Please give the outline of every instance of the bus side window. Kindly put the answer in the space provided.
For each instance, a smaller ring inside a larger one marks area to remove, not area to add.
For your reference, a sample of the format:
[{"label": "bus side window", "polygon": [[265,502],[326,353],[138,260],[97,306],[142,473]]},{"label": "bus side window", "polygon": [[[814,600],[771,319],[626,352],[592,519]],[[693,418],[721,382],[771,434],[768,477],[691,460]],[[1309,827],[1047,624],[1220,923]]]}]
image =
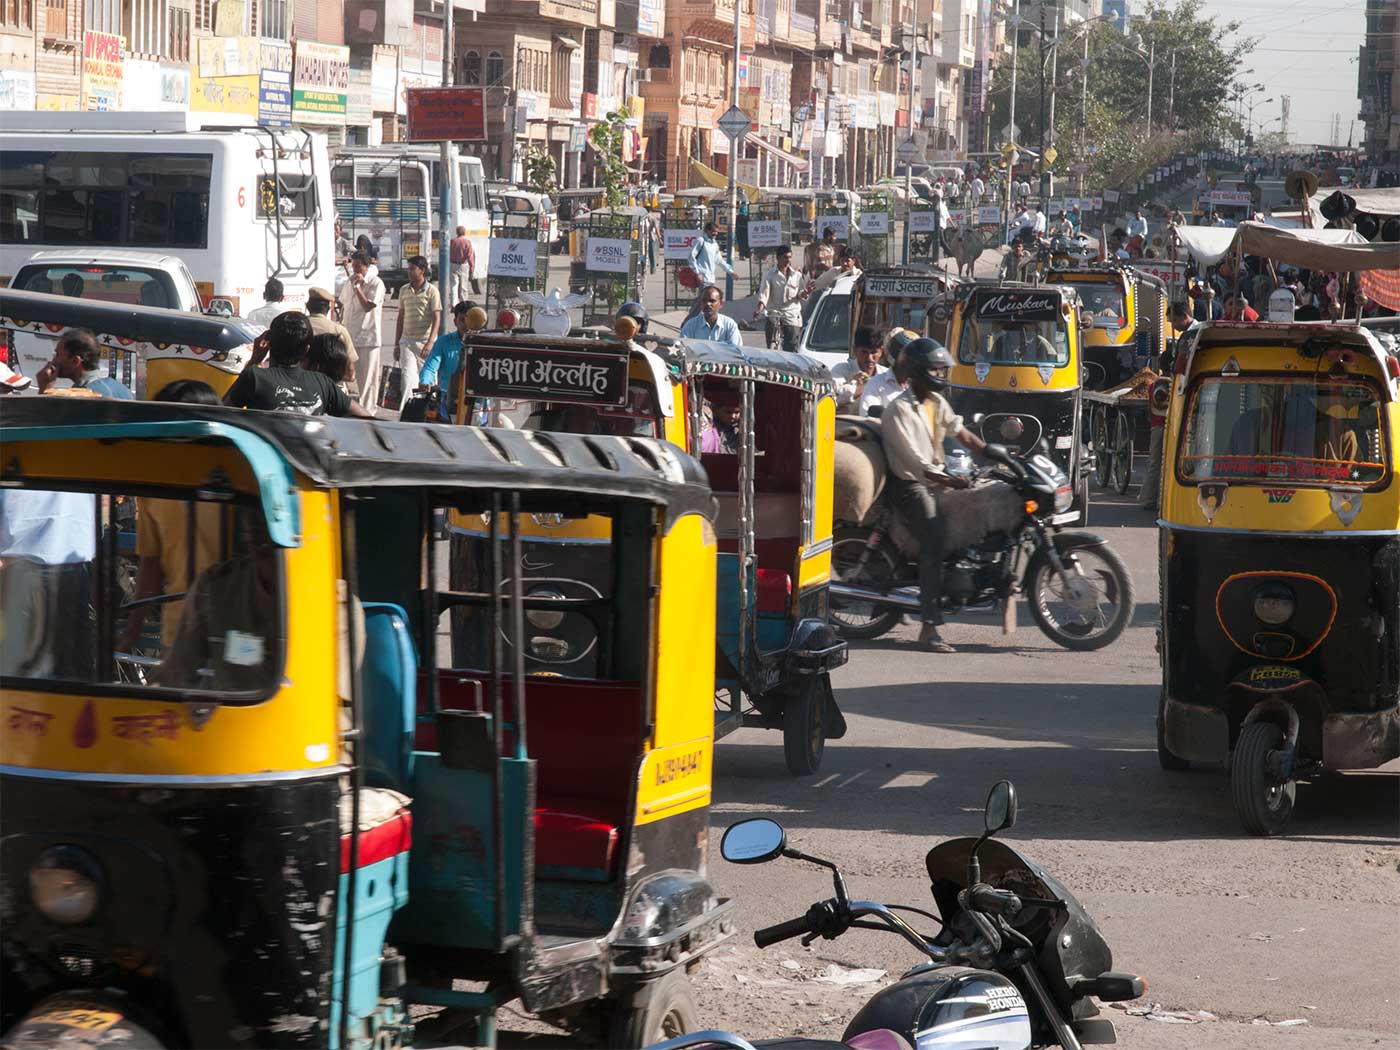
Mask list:
[{"label": "bus side window", "polygon": [[400,170],[399,195],[401,199],[420,199],[426,197],[426,189],[423,183],[422,171],[418,168],[405,166]]},{"label": "bus side window", "polygon": [[337,165],[332,170],[332,179],[333,197],[350,197],[354,195],[354,178],[353,167],[349,165]]}]

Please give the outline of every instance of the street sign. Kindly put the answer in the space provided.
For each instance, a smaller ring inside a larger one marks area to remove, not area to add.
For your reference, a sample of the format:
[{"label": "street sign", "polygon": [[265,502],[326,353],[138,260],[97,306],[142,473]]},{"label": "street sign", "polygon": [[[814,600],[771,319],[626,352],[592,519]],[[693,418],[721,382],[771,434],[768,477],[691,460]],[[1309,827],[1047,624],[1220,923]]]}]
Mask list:
[{"label": "street sign", "polygon": [[1002,136],[1006,139],[1008,143],[1015,142],[1020,134],[1021,130],[1016,124],[1009,124],[1002,129]]},{"label": "street sign", "polygon": [[1053,165],[1058,157],[1058,153],[1053,146],[1046,148],[1043,155],[1045,163],[1048,165]]},{"label": "street sign", "polygon": [[751,117],[737,106],[732,106],[718,119],[718,125],[721,131],[730,139],[734,141],[742,140],[748,133],[751,127]]},{"label": "street sign", "polygon": [[907,164],[911,164],[921,159],[922,151],[916,140],[911,137],[900,142],[897,148],[897,156],[900,161]]}]

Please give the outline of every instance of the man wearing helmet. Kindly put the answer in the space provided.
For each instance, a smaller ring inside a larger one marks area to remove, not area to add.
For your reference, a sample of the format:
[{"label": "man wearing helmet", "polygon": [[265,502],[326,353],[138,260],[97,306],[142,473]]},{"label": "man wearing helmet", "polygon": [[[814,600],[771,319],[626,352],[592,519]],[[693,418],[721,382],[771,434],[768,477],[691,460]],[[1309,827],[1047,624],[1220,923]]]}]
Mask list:
[{"label": "man wearing helmet", "polygon": [[953,363],[950,353],[935,341],[926,337],[913,340],[904,347],[894,368],[899,378],[906,383],[906,390],[886,407],[882,417],[883,446],[890,474],[889,486],[893,504],[907,525],[921,540],[919,552],[920,615],[923,624],[918,644],[929,652],[950,653],[955,649],[938,635],[942,620],[940,601],[944,552],[944,522],[939,513],[937,493],[942,488],[966,488],[967,481],[948,474],[944,468],[943,439],[951,436],[975,453],[986,448],[982,439],[968,431],[942,394],[948,389],[948,375]]},{"label": "man wearing helmet", "polygon": [[629,317],[637,324],[637,335],[643,335],[647,333],[649,324],[649,313],[641,303],[636,301],[627,301],[620,306],[617,312],[616,318]]}]

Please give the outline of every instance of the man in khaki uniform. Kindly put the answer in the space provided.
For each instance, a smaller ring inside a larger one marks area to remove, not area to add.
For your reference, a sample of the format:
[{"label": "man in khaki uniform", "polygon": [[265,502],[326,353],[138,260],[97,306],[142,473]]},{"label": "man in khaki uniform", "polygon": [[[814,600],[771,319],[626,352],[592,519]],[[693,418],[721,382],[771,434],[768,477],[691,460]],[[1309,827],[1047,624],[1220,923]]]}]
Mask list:
[{"label": "man in khaki uniform", "polygon": [[[332,318],[330,312],[335,299],[332,293],[320,287],[313,286],[308,291],[307,312],[313,335],[328,334],[338,335],[344,343],[349,360],[348,382],[353,383],[357,374],[358,351],[353,336],[347,328]],[[353,396],[358,393],[358,389],[346,391]]]},{"label": "man in khaki uniform", "polygon": [[968,431],[941,393],[948,388],[948,372],[954,362],[946,349],[927,337],[913,340],[902,351],[894,371],[908,387],[884,409],[882,417],[883,445],[890,473],[889,488],[894,507],[920,541],[919,556],[920,613],[923,624],[918,644],[930,652],[949,653],[956,651],[938,635],[942,620],[940,600],[944,551],[944,522],[938,511],[937,490],[943,488],[964,488],[969,482],[948,474],[944,468],[944,439],[951,436],[975,453],[987,447],[980,437]]}]

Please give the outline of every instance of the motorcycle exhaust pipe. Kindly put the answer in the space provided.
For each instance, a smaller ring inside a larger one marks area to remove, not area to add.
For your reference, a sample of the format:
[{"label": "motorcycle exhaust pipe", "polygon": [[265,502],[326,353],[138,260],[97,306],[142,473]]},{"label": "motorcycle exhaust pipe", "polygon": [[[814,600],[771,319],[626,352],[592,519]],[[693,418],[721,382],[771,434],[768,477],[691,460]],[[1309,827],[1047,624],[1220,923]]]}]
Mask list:
[{"label": "motorcycle exhaust pipe", "polygon": [[836,583],[832,583],[829,588],[830,599],[857,602],[864,602],[876,605],[889,606],[916,613],[921,608],[917,589],[912,592],[903,589],[891,592],[878,591],[862,587]]}]

